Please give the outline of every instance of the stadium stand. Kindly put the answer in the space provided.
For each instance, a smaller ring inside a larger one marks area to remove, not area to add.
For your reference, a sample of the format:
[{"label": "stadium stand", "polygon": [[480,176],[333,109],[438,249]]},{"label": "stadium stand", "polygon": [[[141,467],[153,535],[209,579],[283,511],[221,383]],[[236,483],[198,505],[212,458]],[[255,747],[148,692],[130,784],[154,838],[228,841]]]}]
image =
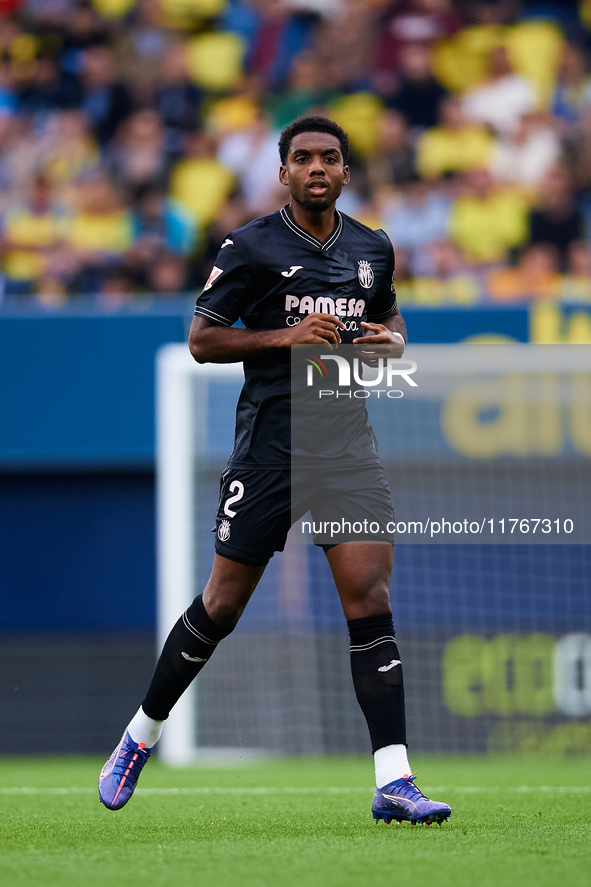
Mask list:
[{"label": "stadium stand", "polygon": [[587,301],[591,227],[591,79],[588,72],[591,22],[589,3],[446,0],[177,0],[18,0],[0,6],[0,245],[2,261],[0,301],[60,306],[82,295],[105,296],[112,308],[152,292],[199,292],[230,222],[233,228],[282,205],[285,195],[275,182],[277,132],[297,115],[321,110],[350,131],[353,148],[351,185],[341,200],[342,209],[370,225],[384,228],[394,241],[405,297],[420,304],[425,281],[444,284],[452,272],[477,280],[477,302]]}]

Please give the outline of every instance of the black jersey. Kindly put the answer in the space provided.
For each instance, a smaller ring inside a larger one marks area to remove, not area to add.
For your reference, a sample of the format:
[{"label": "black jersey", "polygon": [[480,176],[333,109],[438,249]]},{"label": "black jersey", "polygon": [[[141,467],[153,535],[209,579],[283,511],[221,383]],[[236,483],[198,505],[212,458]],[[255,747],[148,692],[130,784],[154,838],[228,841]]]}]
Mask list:
[{"label": "black jersey", "polygon": [[[364,333],[361,321],[382,322],[396,311],[396,300],[393,285],[394,259],[392,246],[385,232],[372,230],[337,210],[337,226],[329,238],[323,243],[294,222],[288,209],[284,209],[256,220],[228,235],[222,244],[212,272],[196,304],[195,313],[213,323],[230,327],[240,319],[248,330],[276,330],[297,325],[307,314],[318,312],[336,315],[343,321],[346,329],[340,331],[342,342],[349,343]],[[244,361],[245,383],[238,403],[235,445],[230,464],[266,467],[288,465],[291,457],[290,426],[291,367],[289,349],[256,355]],[[341,455],[359,458],[359,448],[344,433]]]}]

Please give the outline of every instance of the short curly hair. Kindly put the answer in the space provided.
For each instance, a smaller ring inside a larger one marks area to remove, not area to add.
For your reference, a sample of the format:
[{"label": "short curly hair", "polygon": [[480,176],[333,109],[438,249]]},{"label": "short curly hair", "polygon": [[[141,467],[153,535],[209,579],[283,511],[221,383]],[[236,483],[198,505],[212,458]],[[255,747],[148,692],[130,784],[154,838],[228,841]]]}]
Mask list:
[{"label": "short curly hair", "polygon": [[302,133],[315,132],[333,134],[339,141],[344,164],[348,164],[350,152],[350,146],[348,137],[344,130],[335,122],[323,116],[306,116],[297,118],[282,131],[278,142],[281,163],[285,165],[293,137]]}]

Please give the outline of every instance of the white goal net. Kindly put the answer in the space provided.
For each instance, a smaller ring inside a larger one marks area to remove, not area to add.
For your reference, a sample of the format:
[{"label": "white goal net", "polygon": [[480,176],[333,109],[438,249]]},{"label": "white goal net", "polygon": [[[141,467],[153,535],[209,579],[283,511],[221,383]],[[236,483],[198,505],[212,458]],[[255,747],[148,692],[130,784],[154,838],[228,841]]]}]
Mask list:
[{"label": "white goal net", "polygon": [[[409,742],[412,751],[591,753],[591,349],[584,346],[459,346],[411,346],[405,355],[417,363],[416,388],[398,384],[403,393],[397,398],[368,397],[367,404],[393,494],[397,540],[392,591],[394,619],[405,669]],[[179,765],[210,754],[326,754],[370,751],[367,729],[355,700],[349,669],[346,625],[322,550],[299,542],[295,525],[285,552],[274,557],[235,631],[223,644],[169,717],[160,748],[165,761]],[[160,646],[174,623],[206,583],[212,563],[219,477],[232,450],[235,408],[243,377],[241,365],[197,365],[182,345],[169,345],[158,356],[158,634]]]}]

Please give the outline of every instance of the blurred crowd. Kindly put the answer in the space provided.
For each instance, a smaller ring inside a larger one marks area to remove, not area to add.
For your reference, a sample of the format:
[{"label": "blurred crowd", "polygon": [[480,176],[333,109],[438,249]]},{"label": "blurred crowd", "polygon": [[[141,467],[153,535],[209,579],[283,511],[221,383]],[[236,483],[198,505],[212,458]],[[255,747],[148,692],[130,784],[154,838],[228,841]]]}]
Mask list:
[{"label": "blurred crowd", "polygon": [[549,298],[591,302],[591,2],[519,2],[515,0],[61,0],[0,0],[0,298],[56,306],[85,294],[113,307],[156,294],[162,298],[200,291],[227,232],[288,202],[286,191],[277,181],[279,131],[300,114],[323,113],[338,121],[350,134],[352,179],[338,207],[372,227],[385,228],[395,245],[398,289],[417,304],[509,304]]}]

